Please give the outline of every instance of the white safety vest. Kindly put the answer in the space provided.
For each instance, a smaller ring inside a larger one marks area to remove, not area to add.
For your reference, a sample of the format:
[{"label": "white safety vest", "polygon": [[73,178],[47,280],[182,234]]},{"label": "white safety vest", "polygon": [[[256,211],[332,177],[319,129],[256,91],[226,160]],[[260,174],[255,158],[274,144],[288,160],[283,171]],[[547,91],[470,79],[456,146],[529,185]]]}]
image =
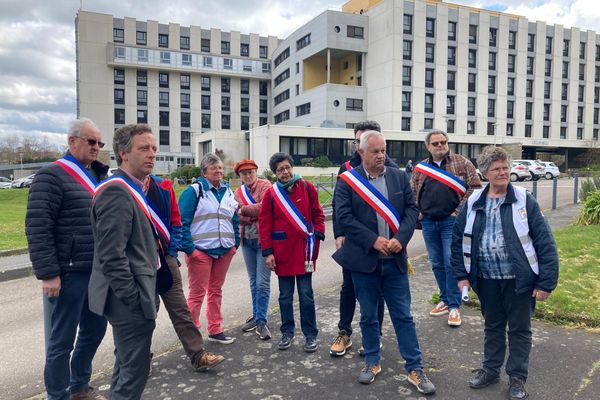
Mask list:
[{"label": "white safety vest", "polygon": [[[514,186],[513,187],[517,201],[512,204],[512,222],[526,256],[529,264],[534,274],[539,275],[539,268],[538,261],[533,242],[529,234],[529,229],[526,206],[526,202],[527,192],[525,188]],[[472,234],[476,213],[473,209],[473,205],[481,196],[483,189],[479,189],[474,191],[467,201],[467,213],[465,229],[463,235],[463,241],[462,245],[465,269],[469,274],[471,267],[471,254]]]},{"label": "white safety vest", "polygon": [[[190,228],[192,239],[196,248],[209,250],[221,247],[228,248],[235,246],[235,234],[232,221],[234,214],[237,210],[238,204],[234,199],[232,191],[228,188],[220,203],[211,190],[203,191],[202,195],[199,199]],[[200,183],[192,185],[197,197],[199,196],[199,187]]]}]

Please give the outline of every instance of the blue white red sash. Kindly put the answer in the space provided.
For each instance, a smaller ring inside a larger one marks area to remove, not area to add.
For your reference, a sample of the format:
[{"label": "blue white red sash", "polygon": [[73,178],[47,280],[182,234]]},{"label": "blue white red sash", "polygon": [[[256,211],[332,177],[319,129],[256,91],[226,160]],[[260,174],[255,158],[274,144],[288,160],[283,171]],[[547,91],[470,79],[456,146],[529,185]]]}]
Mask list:
[{"label": "blue white red sash", "polygon": [[166,217],[164,217],[157,207],[153,204],[151,200],[146,197],[147,202],[149,211],[152,218],[152,221],[155,227],[165,240],[168,245],[171,240],[171,236],[168,227],[168,222],[166,221]]},{"label": "blue white red sash", "polygon": [[467,193],[468,187],[467,183],[462,180],[451,173],[440,168],[422,161],[414,167],[414,171],[418,171],[438,181],[452,189],[462,197]]},{"label": "blue white red sash", "polygon": [[86,169],[77,159],[70,154],[68,154],[54,163],[60,166],[70,175],[76,180],[87,190],[93,195],[94,195],[98,182]]},{"label": "blue white red sash", "polygon": [[250,191],[245,184],[241,184],[243,185],[241,186],[237,189],[238,195],[244,205],[248,205],[257,204],[257,202],[253,197],[250,192]]},{"label": "blue white red sash", "polygon": [[371,183],[356,171],[356,169],[352,169],[341,174],[340,178],[344,180],[359,196],[373,208],[375,212],[381,216],[387,223],[390,227],[393,233],[396,234],[400,226],[401,218],[398,212],[388,200]]},{"label": "blue white red sash", "polygon": [[347,171],[352,170],[353,168],[349,160],[344,163],[344,164]]},{"label": "blue white red sash", "polygon": [[312,225],[308,223],[303,215],[293,203],[286,192],[277,183],[272,186],[274,200],[278,205],[294,228],[303,233],[307,236],[306,261],[312,261],[313,259],[315,247],[315,240],[314,231]]}]

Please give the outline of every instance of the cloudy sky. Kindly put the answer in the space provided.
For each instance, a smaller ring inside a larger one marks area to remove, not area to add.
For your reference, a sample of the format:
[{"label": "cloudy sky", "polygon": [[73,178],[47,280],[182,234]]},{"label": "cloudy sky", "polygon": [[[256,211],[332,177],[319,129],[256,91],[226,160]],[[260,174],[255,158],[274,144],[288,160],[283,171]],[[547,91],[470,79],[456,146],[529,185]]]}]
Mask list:
[{"label": "cloudy sky", "polygon": [[[64,143],[64,132],[69,120],[75,117],[76,107],[75,72],[74,18],[81,4],[84,10],[108,13],[118,17],[128,16],[142,20],[156,20],[162,23],[177,22],[183,25],[199,25],[203,27],[216,27],[226,31],[235,30],[284,37],[301,25],[326,9],[339,9],[346,0],[172,0],[168,1],[150,0],[139,1],[81,0],[0,0],[0,112],[0,137],[7,135],[46,135],[53,143]],[[526,16],[532,20],[538,19],[567,26],[573,26],[600,31],[600,8],[595,0],[508,0],[478,1],[462,0],[453,2]]]}]

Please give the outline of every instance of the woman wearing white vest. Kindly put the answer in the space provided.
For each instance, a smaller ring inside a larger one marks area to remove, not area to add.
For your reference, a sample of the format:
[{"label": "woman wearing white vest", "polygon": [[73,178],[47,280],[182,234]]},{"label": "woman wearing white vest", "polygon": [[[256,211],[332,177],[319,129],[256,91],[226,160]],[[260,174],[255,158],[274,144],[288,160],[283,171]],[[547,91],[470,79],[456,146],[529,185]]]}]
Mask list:
[{"label": "woman wearing white vest", "polygon": [[528,375],[528,364],[532,341],[531,320],[536,300],[543,301],[557,285],[558,275],[558,256],[555,242],[550,229],[534,197],[524,189],[510,183],[510,160],[505,150],[499,147],[489,146],[484,149],[478,158],[479,169],[490,183],[486,188],[474,192],[457,218],[453,231],[452,254],[452,268],[460,289],[471,286],[478,295],[485,324],[483,368],[475,370],[469,381],[470,387],[476,389],[482,388],[498,381],[506,350],[506,328],[508,324],[509,354],[505,369],[509,379],[508,399],[523,399],[528,397],[524,385]]},{"label": "woman wearing white vest", "polygon": [[233,343],[235,339],[224,334],[222,326],[223,318],[221,311],[222,289],[229,266],[239,244],[238,218],[236,212],[238,205],[228,184],[223,179],[223,165],[219,157],[209,152],[203,158],[200,166],[202,176],[182,193],[179,200],[183,230],[182,250],[186,253],[186,262],[188,269],[189,289],[188,304],[194,324],[200,329],[200,312],[205,295],[207,299],[206,315],[208,323],[208,340],[225,344]]}]

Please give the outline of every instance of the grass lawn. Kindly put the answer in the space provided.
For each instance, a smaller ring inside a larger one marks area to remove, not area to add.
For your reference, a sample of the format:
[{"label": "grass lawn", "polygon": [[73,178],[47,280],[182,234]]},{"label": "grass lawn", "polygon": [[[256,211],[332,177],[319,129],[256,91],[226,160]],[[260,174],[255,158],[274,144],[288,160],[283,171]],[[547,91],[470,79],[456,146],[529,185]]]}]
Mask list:
[{"label": "grass lawn", "polygon": [[7,250],[27,247],[27,243],[25,235],[25,216],[28,192],[28,189],[2,189],[0,192],[0,250]]}]

